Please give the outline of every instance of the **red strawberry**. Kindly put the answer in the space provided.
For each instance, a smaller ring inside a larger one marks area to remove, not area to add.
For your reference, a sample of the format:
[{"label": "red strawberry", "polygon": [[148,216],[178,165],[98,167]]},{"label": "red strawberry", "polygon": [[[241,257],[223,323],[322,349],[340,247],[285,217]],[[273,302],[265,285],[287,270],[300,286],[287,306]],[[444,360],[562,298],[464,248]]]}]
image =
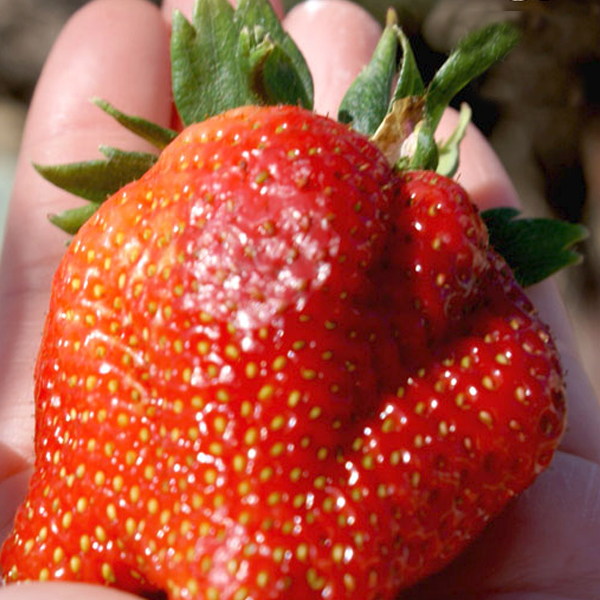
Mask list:
[{"label": "red strawberry", "polygon": [[[131,591],[165,590],[170,597],[285,598],[321,597],[387,598],[452,558],[510,498],[525,487],[548,460],[562,430],[561,374],[550,339],[508,273],[488,253],[485,231],[465,193],[453,182],[431,173],[412,173],[399,180],[373,144],[344,126],[294,107],[238,109],[191,127],[163,152],[156,166],[105,204],[75,237],[57,273],[37,371],[36,474],[1,559],[8,579],[51,578],[106,582]],[[420,328],[432,334],[414,342],[410,339]]]},{"label": "red strawberry", "polygon": [[5,581],[60,579],[102,583],[141,594],[165,593],[170,598],[219,600],[336,598],[384,600],[448,563],[549,463],[563,429],[562,373],[552,340],[501,258],[489,246],[486,229],[464,191],[451,180],[428,171],[398,172],[369,139],[344,125],[295,106],[245,106],[187,127],[145,175],[113,195],[86,223],[73,240],[57,272],[36,370],[36,464],[29,491],[0,557]]}]

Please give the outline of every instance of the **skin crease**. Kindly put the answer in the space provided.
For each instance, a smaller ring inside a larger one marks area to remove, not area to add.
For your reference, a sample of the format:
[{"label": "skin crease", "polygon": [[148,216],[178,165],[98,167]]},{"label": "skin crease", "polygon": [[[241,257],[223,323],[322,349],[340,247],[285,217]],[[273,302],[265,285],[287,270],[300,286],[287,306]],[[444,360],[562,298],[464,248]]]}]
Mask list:
[{"label": "skin crease", "polygon": [[[145,148],[87,100],[100,95],[126,112],[138,114],[168,126],[170,113],[167,22],[174,6],[189,15],[193,0],[166,0],[162,11],[140,0],[93,0],[72,19],[57,42],[40,79],[27,122],[10,211],[0,274],[0,540],[7,534],[15,510],[26,489],[33,428],[32,373],[54,271],[64,250],[64,235],[46,223],[45,214],[74,204],[70,197],[43,181],[32,169],[30,162],[53,163],[96,157],[98,142],[134,149]],[[550,467],[527,492],[517,499],[470,549],[442,573],[402,595],[402,600],[444,600],[448,598],[487,600],[579,600],[597,598],[600,587],[600,460],[600,409],[578,359],[567,317],[552,282],[528,290],[542,315],[554,331],[568,376],[569,426],[561,450]],[[318,111],[333,114],[345,87],[369,57],[380,29],[363,10],[341,0],[309,0],[285,17],[284,23],[305,53],[314,75]],[[518,204],[517,196],[496,156],[481,135],[472,127],[462,146],[459,180],[481,207]],[[124,600],[133,596],[104,588],[56,583],[9,586],[0,590],[0,600],[37,600],[86,597],[90,600]],[[440,137],[448,136],[457,117],[449,111],[440,126]]]}]

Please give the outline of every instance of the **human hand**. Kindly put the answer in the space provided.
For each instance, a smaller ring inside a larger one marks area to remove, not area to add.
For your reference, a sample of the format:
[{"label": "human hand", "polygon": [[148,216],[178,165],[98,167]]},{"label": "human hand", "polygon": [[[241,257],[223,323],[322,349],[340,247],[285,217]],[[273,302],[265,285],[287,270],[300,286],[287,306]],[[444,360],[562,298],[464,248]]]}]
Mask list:
[{"label": "human hand", "polygon": [[[30,162],[55,163],[95,157],[98,140],[130,149],[144,149],[87,100],[94,95],[105,98],[121,109],[169,126],[171,110],[166,20],[175,6],[189,14],[192,1],[165,1],[161,12],[139,0],[97,0],[89,4],[65,29],[47,64],[33,102],[25,134],[4,246],[0,286],[1,375],[0,382],[0,525],[6,535],[16,506],[23,496],[31,462],[33,428],[32,371],[49,294],[51,277],[64,250],[64,236],[46,223],[45,214],[72,205],[71,199],[45,182],[31,169]],[[569,427],[559,454],[548,471],[490,527],[480,540],[445,572],[406,594],[406,598],[458,598],[556,600],[560,598],[593,598],[600,587],[596,558],[599,554],[600,446],[600,410],[579,364],[566,319],[552,283],[529,290],[545,321],[551,324],[568,373]],[[343,91],[369,57],[380,30],[359,8],[339,1],[325,0],[300,6],[286,17],[286,24],[304,52],[314,74],[317,110],[333,114]],[[472,128],[462,146],[460,181],[480,206],[516,204],[515,194],[496,157],[481,136]],[[41,584],[32,586],[10,586],[0,592],[4,600],[10,598],[81,595],[81,588],[62,584]],[[121,593],[96,587],[83,591],[90,596],[125,598]],[[452,129],[454,115],[449,113],[439,129],[442,136]]]}]

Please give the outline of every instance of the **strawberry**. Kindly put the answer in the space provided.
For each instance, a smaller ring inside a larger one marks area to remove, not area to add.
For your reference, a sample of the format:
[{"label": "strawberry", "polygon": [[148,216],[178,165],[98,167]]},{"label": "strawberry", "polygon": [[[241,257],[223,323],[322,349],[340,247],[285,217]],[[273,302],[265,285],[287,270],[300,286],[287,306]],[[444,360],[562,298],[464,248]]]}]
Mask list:
[{"label": "strawberry", "polygon": [[[56,273],[36,370],[36,463],[29,490],[0,556],[5,581],[62,579],[106,584],[143,595],[164,593],[169,598],[221,600],[326,598],[385,599],[447,564],[549,463],[564,428],[563,379],[555,345],[504,261],[490,245],[486,226],[464,190],[449,178],[429,170],[401,169],[364,133],[291,103],[274,106],[247,105],[256,87],[243,88],[240,108],[187,106],[179,91],[175,68],[174,85],[184,129],[178,136],[103,105],[117,119],[165,147],[158,158],[106,149],[107,162],[39,170],[66,187],[77,185],[93,206],[54,218],[68,229],[78,229]],[[275,89],[265,66],[276,55],[297,78],[288,86],[303,104],[310,94],[301,63],[263,4],[242,3],[238,11],[208,0],[197,7],[194,28],[203,31],[202,11],[211,9],[233,26],[250,18],[274,32],[257,42],[274,46],[259,62],[263,93]],[[116,171],[103,190],[149,165],[150,169],[99,204],[96,190],[82,183],[89,173]],[[431,161],[429,133],[435,129],[437,106],[428,107],[418,129],[415,156]],[[404,41],[395,23],[389,23],[373,63],[380,68],[392,41]],[[341,112],[372,130],[371,116],[362,122],[352,103],[352,87]],[[190,24],[176,16],[173,51],[176,58],[183,31],[190,38]],[[80,218],[94,213],[79,230]],[[371,85],[369,68],[361,77]]]}]

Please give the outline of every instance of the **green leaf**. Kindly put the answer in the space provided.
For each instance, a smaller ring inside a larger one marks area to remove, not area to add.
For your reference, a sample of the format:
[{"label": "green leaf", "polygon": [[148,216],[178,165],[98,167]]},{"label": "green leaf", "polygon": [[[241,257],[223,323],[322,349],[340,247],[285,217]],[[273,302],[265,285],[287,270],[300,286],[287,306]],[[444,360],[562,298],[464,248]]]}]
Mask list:
[{"label": "green leaf", "polygon": [[80,228],[96,211],[100,205],[99,203],[92,202],[76,208],[67,210],[55,215],[49,215],[48,219],[55,225],[67,233],[73,235],[78,232]]},{"label": "green leaf", "polygon": [[259,97],[268,104],[275,104],[280,103],[308,107],[312,105],[312,99],[307,96],[306,91],[297,73],[294,63],[282,47],[267,37],[262,41],[260,45],[253,49],[249,58],[252,84]]},{"label": "green leaf", "polygon": [[453,177],[458,169],[460,144],[466,132],[471,119],[472,112],[468,104],[464,103],[461,106],[458,123],[455,129],[451,135],[439,148],[439,161],[436,170],[438,173],[447,177]]},{"label": "green leaf", "polygon": [[454,96],[471,81],[485,71],[492,65],[502,59],[518,42],[520,38],[519,31],[513,26],[506,23],[497,23],[485,27],[468,35],[460,41],[457,47],[450,55],[431,81],[427,89],[426,110],[426,116],[433,130],[435,130],[444,111]]},{"label": "green leaf", "polygon": [[163,149],[167,145],[177,136],[177,132],[170,129],[165,128],[139,117],[126,115],[104,100],[95,97],[92,101],[100,108],[122,125],[140,137],[146,140],[159,149]]},{"label": "green leaf", "polygon": [[95,160],[56,165],[44,165],[34,164],[35,169],[46,179],[58,187],[92,202],[102,202],[121,188],[126,184],[140,178],[154,162],[142,154],[123,152],[114,153],[114,150],[104,147],[104,152],[113,152],[113,156],[105,160]]},{"label": "green leaf", "polygon": [[397,33],[402,49],[402,56],[397,84],[393,96],[392,103],[397,99],[413,96],[419,96],[423,95],[425,88],[417,63],[408,38],[399,27]]},{"label": "green leaf", "polygon": [[129,175],[132,180],[139,178],[144,173],[152,167],[158,161],[158,156],[151,153],[121,150],[107,145],[100,145],[99,150],[104,156],[115,164],[120,164],[127,165],[130,170]]},{"label": "green leaf", "polygon": [[396,62],[398,43],[397,26],[394,21],[386,26],[369,63],[357,77],[347,91],[340,105],[338,116],[339,121],[345,123],[352,123],[352,128],[357,131],[366,135],[373,135],[387,114],[390,103],[392,82],[396,68]]},{"label": "green leaf", "polygon": [[259,99],[251,92],[248,77],[248,65],[239,60],[238,51],[239,30],[234,20],[234,11],[227,0],[204,0],[195,3],[192,26],[179,11],[174,11],[171,43],[172,83],[174,98],[180,117],[185,125],[202,121],[211,116],[235,107],[256,103]]},{"label": "green leaf", "polygon": [[518,218],[519,211],[512,208],[497,208],[481,212],[488,229],[491,244],[504,258],[513,271],[518,282],[525,287],[541,281],[563,268],[581,262],[581,255],[571,247],[588,237],[588,230],[581,225],[553,219],[532,218]]},{"label": "green leaf", "polygon": [[[294,92],[287,90],[285,96],[273,98],[275,103],[284,103],[288,97],[293,99],[288,104],[300,104],[308,109],[312,109],[314,93],[312,75],[302,54],[292,39],[283,28],[279,19],[273,10],[268,0],[239,0],[234,16],[234,20],[240,32],[246,28],[250,31],[264,31],[263,38],[267,36],[275,48],[278,48],[270,60],[271,64],[269,71],[276,72],[281,68],[287,83],[279,83],[271,79],[264,85],[268,90],[280,89],[285,85],[292,85]],[[286,66],[280,66],[273,61],[281,56]],[[257,43],[264,41],[257,37]]]}]

